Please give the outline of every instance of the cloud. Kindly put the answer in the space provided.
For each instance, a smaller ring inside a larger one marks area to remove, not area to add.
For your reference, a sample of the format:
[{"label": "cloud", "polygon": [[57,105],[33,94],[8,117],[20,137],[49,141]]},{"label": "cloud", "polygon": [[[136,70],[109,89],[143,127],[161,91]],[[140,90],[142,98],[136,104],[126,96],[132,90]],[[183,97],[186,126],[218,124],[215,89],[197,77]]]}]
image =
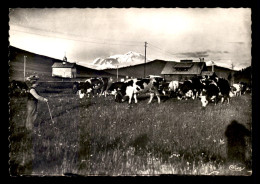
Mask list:
[{"label": "cloud", "polygon": [[209,55],[207,51],[202,51],[200,52],[189,52],[177,53],[177,55],[188,57],[192,57],[196,58],[203,57],[208,57]]},{"label": "cloud", "polygon": [[245,42],[229,42],[227,43],[235,44],[239,44],[240,45],[245,44]]},{"label": "cloud", "polygon": [[206,50],[204,51],[189,52],[185,52],[177,53],[176,55],[181,57],[181,58],[185,57],[190,58],[199,58],[203,57],[205,58],[214,57],[212,58],[220,57],[224,54],[227,54],[231,52],[227,51],[221,51],[217,50],[217,51],[210,50]]},{"label": "cloud", "polygon": [[229,53],[228,51],[217,51],[207,50],[208,53],[218,54]]}]

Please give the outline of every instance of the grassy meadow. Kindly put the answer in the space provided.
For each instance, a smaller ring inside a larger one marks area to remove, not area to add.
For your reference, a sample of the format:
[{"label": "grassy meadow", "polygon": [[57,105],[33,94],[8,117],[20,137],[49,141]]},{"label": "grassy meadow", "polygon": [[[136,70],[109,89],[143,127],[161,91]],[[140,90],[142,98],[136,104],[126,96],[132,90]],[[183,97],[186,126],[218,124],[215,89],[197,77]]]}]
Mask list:
[{"label": "grassy meadow", "polygon": [[228,125],[234,120],[251,130],[252,114],[252,101],[250,93],[236,98],[231,98],[231,104],[209,104],[206,109],[202,109],[199,100],[189,100],[179,101],[173,98],[169,99],[162,97],[162,101],[159,105],[156,98],[147,106],[148,96],[138,96],[139,104],[116,103],[113,96],[80,99],[72,92],[72,88],[64,86],[58,88],[52,85],[47,89],[44,83],[38,90],[41,95],[49,99],[50,110],[53,118],[52,123],[47,104],[43,102],[38,102],[38,117],[32,133],[26,132],[23,126],[26,116],[26,98],[22,96],[15,96],[10,98],[10,126],[9,130],[10,150],[10,175],[65,175],[69,173],[81,175],[108,175],[113,176],[124,175],[151,175],[170,174],[193,175],[251,175],[252,146],[250,137],[246,139],[246,162],[242,165],[235,165],[236,169],[229,168],[234,166],[227,158],[227,139],[224,134]]}]

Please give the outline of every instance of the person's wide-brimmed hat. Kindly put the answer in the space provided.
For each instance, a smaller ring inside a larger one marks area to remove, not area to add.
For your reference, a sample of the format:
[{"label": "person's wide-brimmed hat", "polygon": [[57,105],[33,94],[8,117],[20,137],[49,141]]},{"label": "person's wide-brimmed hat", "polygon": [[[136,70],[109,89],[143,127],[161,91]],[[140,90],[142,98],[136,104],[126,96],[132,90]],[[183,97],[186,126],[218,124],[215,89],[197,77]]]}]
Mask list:
[{"label": "person's wide-brimmed hat", "polygon": [[29,82],[35,82],[40,79],[39,78],[37,75],[36,75],[32,75],[28,77],[25,79]]}]

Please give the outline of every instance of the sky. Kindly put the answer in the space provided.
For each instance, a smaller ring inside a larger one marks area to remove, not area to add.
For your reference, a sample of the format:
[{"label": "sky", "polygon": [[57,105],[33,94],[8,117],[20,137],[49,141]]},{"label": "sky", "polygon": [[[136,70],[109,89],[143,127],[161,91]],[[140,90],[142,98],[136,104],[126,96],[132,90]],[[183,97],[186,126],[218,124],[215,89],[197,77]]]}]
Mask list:
[{"label": "sky", "polygon": [[160,59],[170,61],[179,61],[182,59],[192,59],[197,62],[202,56],[208,64],[212,61],[217,65],[230,68],[233,63],[234,69],[239,70],[251,65],[251,8],[161,8],[155,9],[145,8],[115,9],[117,8],[101,9],[94,9],[88,8],[84,9],[76,8],[45,8],[41,9],[35,8],[15,8],[10,10],[9,16],[10,20],[9,41],[12,46],[38,54],[62,60],[65,54],[69,62],[74,62],[81,65],[85,65],[92,62],[97,58],[104,58],[118,54],[124,54],[130,51],[145,54],[145,42],[147,42],[146,55],[149,60]]}]

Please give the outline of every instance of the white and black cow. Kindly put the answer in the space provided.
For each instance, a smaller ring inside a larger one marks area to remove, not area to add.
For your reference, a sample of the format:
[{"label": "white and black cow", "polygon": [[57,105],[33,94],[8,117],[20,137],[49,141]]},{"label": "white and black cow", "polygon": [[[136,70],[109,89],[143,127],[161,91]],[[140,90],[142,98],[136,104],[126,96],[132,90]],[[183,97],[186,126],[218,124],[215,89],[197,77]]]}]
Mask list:
[{"label": "white and black cow", "polygon": [[183,83],[179,82],[179,87],[177,91],[177,97],[179,100],[184,99],[186,99],[187,101],[188,98],[197,99],[199,96],[203,87],[201,82],[201,78],[197,77],[192,77],[191,79],[187,80],[186,79]]},{"label": "white and black cow", "polygon": [[241,96],[242,94],[242,88],[243,88],[242,84],[236,83],[231,86],[231,90],[235,97],[236,96]]},{"label": "white and black cow", "polygon": [[203,85],[203,89],[202,91],[201,98],[202,106],[205,107],[206,107],[209,102],[214,101],[216,106],[220,96],[221,98],[221,103],[225,103],[224,102],[226,99],[228,104],[230,103],[230,87],[229,83],[226,79],[217,77],[213,76],[215,77],[209,77],[211,78],[201,80]]},{"label": "white and black cow", "polygon": [[231,92],[232,94],[230,95],[235,96],[240,96],[246,94],[246,92],[250,92],[250,88],[248,84],[247,86],[247,83],[243,82],[238,82],[240,83],[236,83],[231,86]]},{"label": "white and black cow", "polygon": [[124,82],[124,83],[120,90],[121,93],[119,94],[118,92],[118,97],[123,101],[124,101],[124,97],[129,97],[129,105],[131,102],[131,100],[133,96],[136,104],[137,102],[137,94],[144,93],[148,93],[150,94],[150,98],[148,102],[148,104],[150,104],[155,95],[157,97],[159,105],[160,103],[160,94],[158,90],[159,88],[160,83],[158,79],[154,78],[149,78],[151,79],[146,78],[144,79],[130,79]]},{"label": "white and black cow", "polygon": [[178,100],[182,100],[183,99],[187,100],[188,98],[192,98],[193,96],[193,91],[192,93],[193,87],[192,82],[191,80],[187,80],[182,83],[179,83],[179,87],[177,92],[177,96]]},{"label": "white and black cow", "polygon": [[83,98],[86,94],[88,95],[92,94],[94,96],[98,94],[100,97],[103,93],[106,97],[106,92],[108,84],[108,78],[104,77],[100,77],[102,78],[92,78],[88,79],[84,82],[79,82],[78,85],[78,93],[80,98]]},{"label": "white and black cow", "polygon": [[203,87],[200,98],[201,98],[202,107],[206,107],[207,106],[209,102],[214,102],[216,106],[216,104],[217,104],[220,91],[219,87],[217,86],[216,82],[212,81],[204,81],[202,82],[203,86]]},{"label": "white and black cow", "polygon": [[120,96],[122,96],[121,91],[121,89],[124,84],[124,82],[114,82],[108,87],[107,92],[107,93],[115,96],[115,101],[118,102],[123,102],[120,100]]}]

